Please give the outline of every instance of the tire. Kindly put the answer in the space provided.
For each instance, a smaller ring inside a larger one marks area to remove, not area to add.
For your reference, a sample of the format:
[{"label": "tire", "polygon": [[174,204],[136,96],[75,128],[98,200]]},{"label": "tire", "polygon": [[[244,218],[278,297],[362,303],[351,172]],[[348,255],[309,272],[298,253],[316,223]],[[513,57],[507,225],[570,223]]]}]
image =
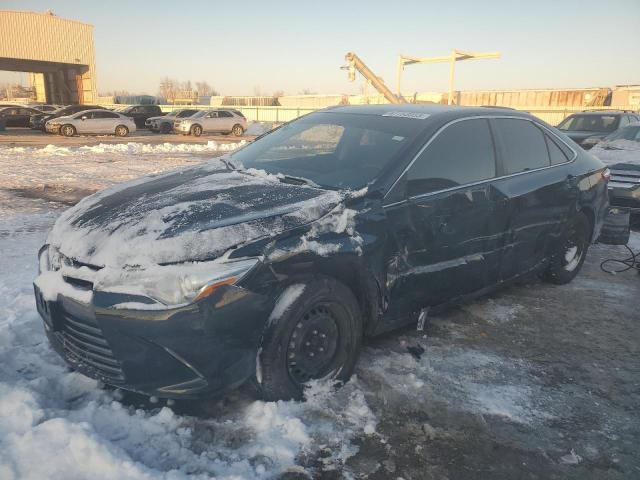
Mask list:
[{"label": "tire", "polygon": [[231,131],[231,132],[234,136],[239,137],[243,135],[244,131],[243,127],[241,125],[237,124],[235,125],[234,125]]},{"label": "tire", "polygon": [[[303,287],[302,291],[278,318],[273,319],[264,334],[259,352],[259,368],[256,374],[256,384],[263,399],[270,401],[285,399],[302,399],[306,382],[319,378],[331,378],[337,382],[347,382],[351,376],[357,361],[363,335],[362,319],[357,300],[349,288],[332,278],[318,275],[288,288],[293,289]],[[285,289],[279,301],[286,301],[284,294],[289,289]]]},{"label": "tire", "polygon": [[59,129],[59,133],[67,137],[71,137],[75,135],[76,135],[76,130],[74,126],[69,124],[68,124],[61,126]]},{"label": "tire", "polygon": [[118,125],[115,129],[115,135],[119,137],[124,137],[128,136],[129,132],[129,130],[126,126],[122,125]]},{"label": "tire", "polygon": [[165,134],[166,134],[170,133],[172,129],[172,125],[168,123],[165,122],[161,124],[160,129],[160,133]]},{"label": "tire", "polygon": [[555,252],[552,256],[550,264],[543,275],[543,279],[551,283],[559,285],[566,284],[572,281],[577,275],[581,269],[584,263],[590,243],[590,238],[591,226],[588,218],[582,213],[578,213],[568,226],[566,231],[559,251]]},{"label": "tire", "polygon": [[193,136],[198,137],[202,135],[202,127],[199,125],[194,125],[193,127],[192,125],[190,132]]}]

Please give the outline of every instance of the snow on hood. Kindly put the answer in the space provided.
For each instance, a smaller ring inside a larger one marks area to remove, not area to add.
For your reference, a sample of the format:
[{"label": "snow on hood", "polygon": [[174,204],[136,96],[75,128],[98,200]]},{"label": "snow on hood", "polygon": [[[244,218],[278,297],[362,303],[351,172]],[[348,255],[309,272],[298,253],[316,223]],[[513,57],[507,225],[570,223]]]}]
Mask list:
[{"label": "snow on hood", "polygon": [[63,214],[54,225],[47,242],[66,256],[88,264],[118,268],[129,265],[146,266],[166,263],[207,260],[218,257],[230,248],[261,238],[273,236],[318,219],[337,205],[342,198],[339,193],[306,186],[281,183],[276,177],[253,175],[247,172],[232,171],[220,168],[218,160],[194,167],[154,177],[145,177],[110,188],[86,198]]},{"label": "snow on hood", "polygon": [[612,165],[620,163],[633,164],[640,165],[640,142],[623,139],[619,139],[611,141],[603,141],[595,146],[589,151],[607,165]]}]

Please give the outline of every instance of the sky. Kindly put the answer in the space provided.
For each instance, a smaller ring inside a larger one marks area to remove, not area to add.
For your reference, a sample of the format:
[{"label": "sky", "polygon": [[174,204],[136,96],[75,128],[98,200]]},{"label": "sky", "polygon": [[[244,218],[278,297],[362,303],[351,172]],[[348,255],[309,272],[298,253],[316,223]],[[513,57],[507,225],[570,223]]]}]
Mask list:
[{"label": "sky", "polygon": [[[640,84],[640,0],[580,0],[390,1],[303,1],[207,1],[37,0],[0,0],[0,9],[38,11],[53,10],[54,14],[94,25],[98,91],[126,90],[132,93],[157,94],[160,78],[167,76],[183,81],[206,81],[224,95],[253,95],[257,88],[266,95],[278,91],[296,95],[305,89],[320,93],[357,93],[364,84],[360,76],[352,84],[340,68],[344,63],[345,52],[354,51],[395,91],[397,54],[425,57],[446,55],[454,48],[469,51],[501,51],[501,59],[459,62],[456,66],[456,90],[605,87],[623,84]],[[448,68],[446,64],[412,65],[403,72],[403,90],[407,92],[447,91]],[[27,81],[24,74],[0,73],[0,81]]]}]

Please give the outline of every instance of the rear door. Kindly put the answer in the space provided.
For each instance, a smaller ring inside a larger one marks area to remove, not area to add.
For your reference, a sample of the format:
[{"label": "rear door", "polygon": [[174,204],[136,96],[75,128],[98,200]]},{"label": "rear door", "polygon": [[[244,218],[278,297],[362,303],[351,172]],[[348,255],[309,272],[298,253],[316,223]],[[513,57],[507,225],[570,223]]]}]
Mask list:
[{"label": "rear door", "polygon": [[226,133],[231,131],[235,123],[235,119],[232,113],[228,111],[218,110],[218,116],[220,121],[220,125],[221,131]]},{"label": "rear door", "polygon": [[426,306],[432,306],[481,289],[497,281],[507,220],[496,211],[501,200],[491,183],[497,172],[496,154],[488,119],[474,118],[454,122],[435,135],[399,180],[394,189],[404,189],[404,200],[387,205],[385,209],[396,244],[389,267],[389,318],[400,317]]},{"label": "rear door", "polygon": [[505,200],[509,224],[509,235],[502,261],[500,279],[505,280],[527,272],[539,266],[560,240],[562,229],[578,196],[578,179],[571,174],[568,166],[570,149],[557,137],[547,129],[527,118],[494,118],[491,123],[497,139],[500,178],[493,183]]}]

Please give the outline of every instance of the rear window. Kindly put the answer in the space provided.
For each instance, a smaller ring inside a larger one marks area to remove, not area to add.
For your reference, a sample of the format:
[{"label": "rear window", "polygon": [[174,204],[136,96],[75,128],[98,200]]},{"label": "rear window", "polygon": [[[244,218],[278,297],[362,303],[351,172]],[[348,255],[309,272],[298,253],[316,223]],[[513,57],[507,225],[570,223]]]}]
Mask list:
[{"label": "rear window", "polygon": [[589,114],[587,115],[572,115],[559,124],[558,127],[560,130],[571,131],[602,132],[611,132],[617,129],[618,127],[620,117],[617,115],[605,115]]},{"label": "rear window", "polygon": [[483,119],[474,119],[457,122],[445,128],[428,146],[418,157],[407,173],[407,194],[413,196],[486,180],[495,177],[496,173],[495,154],[492,138],[487,120]]},{"label": "rear window", "polygon": [[494,119],[495,125],[500,137],[504,152],[503,162],[504,174],[513,174],[548,166],[550,163],[545,136],[541,130],[531,122],[527,120],[511,119]]}]

